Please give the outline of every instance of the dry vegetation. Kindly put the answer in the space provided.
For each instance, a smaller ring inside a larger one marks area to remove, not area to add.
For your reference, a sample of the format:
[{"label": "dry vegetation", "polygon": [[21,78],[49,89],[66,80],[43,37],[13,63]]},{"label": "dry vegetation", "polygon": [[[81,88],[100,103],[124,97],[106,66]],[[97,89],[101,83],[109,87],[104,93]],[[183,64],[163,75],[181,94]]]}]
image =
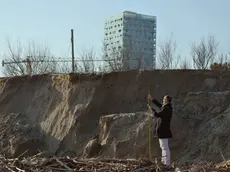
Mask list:
[{"label": "dry vegetation", "polygon": [[[190,50],[191,60],[193,62],[193,66],[190,63],[188,57],[181,58],[176,41],[172,37],[160,43],[159,44],[157,50],[157,68],[162,69],[190,69],[193,67],[197,69],[222,69],[229,70],[229,53],[226,54],[222,53],[218,54],[218,43],[214,36],[210,36],[202,39],[197,43],[193,43]],[[15,45],[7,39],[7,43],[8,51],[5,55],[4,61],[9,63],[4,66],[3,73],[7,76],[16,76],[27,75],[30,70],[27,62],[28,58],[31,61],[32,75],[48,73],[71,73],[71,59],[62,59],[53,57],[50,48],[46,45],[37,43],[33,41],[28,42],[26,46],[22,45],[19,40]],[[107,46],[104,42],[103,44],[102,51],[102,58],[100,59],[96,58],[95,52],[93,48],[83,51],[75,64],[75,71],[82,73],[103,73],[117,71],[121,71],[133,69],[139,69],[150,68],[149,64],[144,62],[143,54],[138,54],[136,58],[132,58],[132,51],[133,47],[131,43],[126,49],[118,49],[112,48],[112,52],[108,53]]]},{"label": "dry vegetation", "polygon": [[175,166],[171,169],[166,169],[156,161],[155,162],[146,160],[138,160],[128,159],[124,160],[118,159],[81,159],[65,157],[57,157],[47,158],[41,157],[37,156],[26,158],[7,159],[3,157],[0,157],[0,170],[3,172],[51,172],[72,171],[76,171],[93,172],[91,171],[100,172],[148,172],[146,171],[159,172],[165,171],[172,172],[176,171],[191,172],[189,171],[198,172],[228,172],[230,169],[230,162],[225,162],[219,165],[215,165],[206,163],[183,167],[177,167]]}]

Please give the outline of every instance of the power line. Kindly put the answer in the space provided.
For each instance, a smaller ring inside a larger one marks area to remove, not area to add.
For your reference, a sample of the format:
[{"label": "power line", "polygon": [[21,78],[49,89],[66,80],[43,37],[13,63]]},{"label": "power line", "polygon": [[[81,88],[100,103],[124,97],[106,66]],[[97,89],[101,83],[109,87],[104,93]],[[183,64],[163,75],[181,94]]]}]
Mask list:
[{"label": "power line", "polygon": [[[30,60],[30,62],[37,63],[51,63],[66,62],[72,62],[72,59],[70,58],[60,58],[59,56],[58,60]],[[100,62],[115,61],[117,59],[111,59],[105,60],[107,59],[103,60],[105,59],[79,59],[76,61],[81,62],[85,62],[89,61],[87,62],[91,61]],[[14,61],[10,61],[2,60],[2,65],[3,67],[8,64],[14,64],[25,63],[28,61],[26,60]],[[132,60],[138,60],[136,59],[129,59]],[[49,57],[52,58],[54,57]]]},{"label": "power line", "polygon": [[[58,60],[30,60],[30,62],[37,63],[43,63],[43,62],[47,63],[51,63],[66,62],[72,62],[72,59],[70,58],[54,57],[48,57],[51,59],[55,59],[55,58]],[[77,62],[87,62],[91,61],[100,62],[117,61],[118,60],[114,58],[112,59],[80,59],[78,58]],[[27,61],[28,60],[12,61],[2,60],[2,65],[4,68],[4,65],[11,64],[26,63]],[[47,56],[27,56],[27,58],[41,58],[41,57],[45,58]],[[127,61],[135,61],[140,59],[127,59]]]}]

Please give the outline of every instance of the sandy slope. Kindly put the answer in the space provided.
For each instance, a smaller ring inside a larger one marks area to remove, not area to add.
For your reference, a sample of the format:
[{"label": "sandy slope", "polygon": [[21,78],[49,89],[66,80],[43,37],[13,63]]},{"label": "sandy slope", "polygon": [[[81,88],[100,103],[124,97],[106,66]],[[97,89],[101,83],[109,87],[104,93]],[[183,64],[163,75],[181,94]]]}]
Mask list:
[{"label": "sandy slope", "polygon": [[[191,160],[199,160],[201,155],[211,155],[216,157],[216,161],[222,158],[217,156],[218,152],[214,153],[214,149],[206,147],[212,143],[214,137],[219,136],[218,142],[223,145],[220,150],[227,151],[227,133],[220,135],[224,129],[229,131],[230,129],[226,126],[229,120],[227,110],[229,102],[229,94],[221,93],[214,96],[213,92],[219,91],[223,92],[229,89],[230,73],[226,72],[200,71],[127,71],[129,72],[112,73],[100,76],[94,75],[48,75],[28,77],[19,77],[2,79],[0,82],[0,109],[2,122],[10,114],[17,114],[21,118],[26,119],[24,122],[19,124],[21,129],[19,139],[14,137],[19,130],[1,134],[0,140],[11,140],[10,148],[5,147],[8,149],[19,151],[7,151],[14,156],[28,149],[34,149],[34,143],[39,142],[39,150],[45,150],[56,154],[81,155],[85,145],[95,133],[99,133],[103,130],[99,126],[99,121],[101,116],[112,114],[144,112],[146,109],[146,95],[149,87],[153,96],[159,99],[167,92],[176,99],[175,104],[175,118],[172,125],[175,136],[172,142],[172,147],[176,159],[181,158]],[[9,120],[8,123],[12,122],[12,129],[18,122],[14,120]],[[31,128],[33,138],[29,134],[25,128]],[[205,137],[211,139],[195,144]],[[207,91],[212,93],[211,97],[202,93]],[[188,92],[202,92],[194,95],[188,95]],[[222,106],[219,109],[219,104],[215,103],[220,100]],[[219,119],[219,115],[224,116],[224,120]],[[127,120],[124,119],[122,125],[126,125]],[[28,155],[34,153],[34,151],[29,151]],[[2,124],[1,129],[7,126]],[[208,100],[202,99],[206,96]],[[23,137],[23,135],[28,135],[28,137]],[[114,156],[114,154],[109,154],[109,156]],[[192,153],[196,155],[191,156]]]}]

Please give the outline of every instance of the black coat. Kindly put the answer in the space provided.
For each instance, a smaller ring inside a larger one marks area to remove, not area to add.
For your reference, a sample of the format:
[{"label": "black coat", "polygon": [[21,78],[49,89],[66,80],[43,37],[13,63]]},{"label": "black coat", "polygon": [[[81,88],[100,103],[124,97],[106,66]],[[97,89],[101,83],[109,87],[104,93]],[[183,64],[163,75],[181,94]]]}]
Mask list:
[{"label": "black coat", "polygon": [[162,119],[161,120],[161,121],[158,127],[157,128],[157,134],[158,138],[162,138],[160,139],[167,138],[172,138],[172,133],[170,128],[170,124],[172,116],[173,110],[171,103],[167,104],[162,106],[162,104],[158,102],[158,101],[154,99],[153,102],[154,104],[160,108],[162,109],[158,112],[156,112],[153,108],[154,116]]}]

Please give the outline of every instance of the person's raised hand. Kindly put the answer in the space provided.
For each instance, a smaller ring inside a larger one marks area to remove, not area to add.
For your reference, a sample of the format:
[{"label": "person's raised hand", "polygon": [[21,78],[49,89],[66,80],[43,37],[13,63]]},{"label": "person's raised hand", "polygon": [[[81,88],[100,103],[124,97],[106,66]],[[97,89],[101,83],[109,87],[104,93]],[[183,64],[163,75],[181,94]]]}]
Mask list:
[{"label": "person's raised hand", "polygon": [[152,111],[152,108],[150,104],[147,104],[149,110]]}]

